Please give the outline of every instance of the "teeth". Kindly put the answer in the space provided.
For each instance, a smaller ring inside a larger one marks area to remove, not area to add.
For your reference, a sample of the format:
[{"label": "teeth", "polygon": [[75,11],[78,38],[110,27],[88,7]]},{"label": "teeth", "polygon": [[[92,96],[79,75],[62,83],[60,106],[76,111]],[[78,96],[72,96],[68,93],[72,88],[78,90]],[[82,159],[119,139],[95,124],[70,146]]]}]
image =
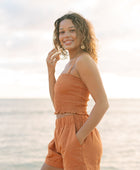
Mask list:
[{"label": "teeth", "polygon": [[71,43],[73,41],[68,40],[70,41],[66,41],[63,43]]}]

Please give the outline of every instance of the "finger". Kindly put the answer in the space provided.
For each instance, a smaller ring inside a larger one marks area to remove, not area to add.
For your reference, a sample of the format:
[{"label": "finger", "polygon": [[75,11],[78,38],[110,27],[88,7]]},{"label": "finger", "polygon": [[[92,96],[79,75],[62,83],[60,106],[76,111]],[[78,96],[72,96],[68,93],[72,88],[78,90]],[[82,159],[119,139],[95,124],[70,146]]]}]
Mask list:
[{"label": "finger", "polygon": [[55,51],[55,53],[48,57],[47,60],[52,61],[56,59],[54,58],[58,58],[60,53],[56,53]]},{"label": "finger", "polygon": [[59,56],[61,53],[62,52],[58,51],[54,53],[52,58],[55,57]]},{"label": "finger", "polygon": [[50,57],[54,54],[52,53],[55,53],[55,49],[54,49],[49,52],[47,58],[46,56],[46,60],[48,60],[52,58]]},{"label": "finger", "polygon": [[48,54],[49,54],[55,51],[57,49],[53,48]]},{"label": "finger", "polygon": [[54,60],[59,60],[60,58],[60,56],[58,56],[62,53],[61,52],[57,52],[57,53],[53,55],[51,59]]},{"label": "finger", "polygon": [[55,63],[60,59],[59,54],[60,56],[61,52],[55,49],[51,50],[51,51],[46,59],[47,62],[51,64]]},{"label": "finger", "polygon": [[53,60],[56,62],[59,60],[60,60],[60,56],[58,56]]},{"label": "finger", "polygon": [[52,50],[48,53],[49,58],[50,57],[56,52],[58,51],[55,49],[54,49]]}]

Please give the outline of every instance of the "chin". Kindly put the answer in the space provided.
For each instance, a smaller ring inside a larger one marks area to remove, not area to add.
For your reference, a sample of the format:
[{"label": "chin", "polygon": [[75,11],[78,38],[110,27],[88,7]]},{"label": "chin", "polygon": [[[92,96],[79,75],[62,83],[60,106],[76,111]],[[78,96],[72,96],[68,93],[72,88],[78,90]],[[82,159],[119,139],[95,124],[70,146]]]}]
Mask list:
[{"label": "chin", "polygon": [[75,48],[71,46],[67,46],[63,48],[69,51],[73,50]]}]

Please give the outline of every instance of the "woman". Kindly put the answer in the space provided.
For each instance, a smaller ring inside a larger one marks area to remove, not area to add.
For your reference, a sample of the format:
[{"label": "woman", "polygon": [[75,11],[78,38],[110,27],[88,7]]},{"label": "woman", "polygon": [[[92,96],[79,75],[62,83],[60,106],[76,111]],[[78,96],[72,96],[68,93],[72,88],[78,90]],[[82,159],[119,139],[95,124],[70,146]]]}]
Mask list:
[{"label": "woman", "polygon": [[[106,94],[100,76],[99,72],[96,65],[97,60],[96,47],[96,40],[91,24],[84,18],[80,15],[76,13],[68,13],[55,21],[54,40],[55,49],[50,52],[46,60],[47,62],[49,78],[49,85],[50,95],[55,109],[56,119],[55,125],[54,139],[49,143],[48,148],[48,154],[42,167],[41,170],[99,170],[102,153],[102,145],[99,133],[96,127],[102,118],[109,106]],[[70,60],[66,65],[64,70],[56,81],[55,76],[55,67],[57,62],[60,58],[60,51],[64,56],[66,53],[66,49],[69,53]],[[90,93],[95,102],[93,108],[89,114],[87,114],[87,103],[89,99],[89,95]]]}]

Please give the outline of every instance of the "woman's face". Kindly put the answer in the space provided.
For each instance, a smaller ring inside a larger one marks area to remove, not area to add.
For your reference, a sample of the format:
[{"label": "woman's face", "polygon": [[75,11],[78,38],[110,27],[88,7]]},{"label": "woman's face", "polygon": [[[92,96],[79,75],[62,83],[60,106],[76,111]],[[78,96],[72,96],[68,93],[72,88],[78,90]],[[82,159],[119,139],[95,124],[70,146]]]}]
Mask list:
[{"label": "woman's face", "polygon": [[70,51],[75,49],[80,48],[81,44],[81,40],[80,36],[77,35],[76,27],[74,25],[70,19],[64,19],[64,20],[60,22],[59,27],[59,40],[62,47],[67,50]]}]

